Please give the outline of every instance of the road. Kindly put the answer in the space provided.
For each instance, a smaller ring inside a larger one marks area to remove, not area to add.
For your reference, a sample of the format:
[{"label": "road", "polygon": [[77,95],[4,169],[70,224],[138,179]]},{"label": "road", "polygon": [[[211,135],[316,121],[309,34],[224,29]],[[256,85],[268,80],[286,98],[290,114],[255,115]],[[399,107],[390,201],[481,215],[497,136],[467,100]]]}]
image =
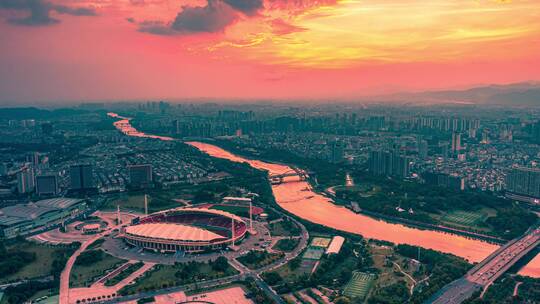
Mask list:
[{"label": "road", "polygon": [[[94,236],[86,241],[82,243],[81,247],[70,257],[61,275],[59,304],[68,304],[75,299],[102,298],[93,303],[116,303],[157,295],[180,291],[212,287],[221,285],[244,279],[250,277],[254,279],[258,287],[277,303],[280,304],[284,303],[281,297],[259,276],[264,272],[273,270],[282,266],[298,256],[307,246],[309,238],[309,234],[306,228],[299,222],[293,218],[283,214],[283,216],[294,222],[301,230],[300,241],[298,246],[291,252],[285,253],[284,258],[274,263],[255,270],[251,270],[237,261],[236,259],[242,252],[219,252],[211,254],[191,256],[188,258],[179,258],[183,260],[205,261],[225,255],[228,259],[231,265],[239,271],[239,274],[229,277],[192,284],[129,296],[119,297],[112,299],[106,296],[117,296],[118,287],[114,289],[109,288],[103,290],[94,286],[90,289],[86,288],[70,289],[69,284],[70,273],[77,258],[91,244],[98,239],[104,237],[112,230],[122,225],[113,226],[112,222],[107,230]],[[143,259],[147,265],[135,273],[135,277],[139,276],[155,263],[163,263],[163,255],[146,253]],[[258,229],[259,234],[244,241],[249,243],[258,242],[260,238],[264,238],[268,243],[270,238],[268,229]],[[115,250],[124,250],[117,243],[114,247],[104,246],[104,249],[109,253],[115,255]],[[135,260],[140,260],[141,256],[137,251],[133,251],[129,258]],[[108,237],[109,241],[105,242],[104,245],[114,242],[114,238]],[[262,224],[256,221],[256,227],[261,228]],[[166,261],[171,263],[180,261],[176,258],[172,261]],[[122,256],[125,258],[126,252],[122,252]],[[282,213],[274,209],[275,212]]]},{"label": "road", "polygon": [[496,251],[484,260],[471,269],[464,277],[451,283],[445,287],[429,300],[424,303],[428,304],[457,304],[461,303],[472,296],[475,292],[481,290],[483,294],[490,285],[520,259],[540,244],[540,228],[531,229],[520,238],[511,241]]},{"label": "road", "polygon": [[97,235],[86,241],[80,246],[68,260],[64,269],[61,274],[60,281],[59,300],[59,304],[69,304],[69,282],[71,271],[76,260],[81,253],[86,250],[88,246],[98,239],[102,237],[105,233]]},{"label": "road", "polygon": [[[82,243],[81,245],[68,260],[65,267],[61,274],[60,281],[59,300],[59,304],[69,304],[70,292],[69,282],[72,268],[77,258],[87,247],[100,238],[104,237],[105,235],[110,233],[110,231],[115,229],[123,225],[122,223],[114,226],[108,226],[108,229],[100,233],[95,235],[91,238]],[[130,214],[126,214],[122,213],[122,217],[131,216]]]}]

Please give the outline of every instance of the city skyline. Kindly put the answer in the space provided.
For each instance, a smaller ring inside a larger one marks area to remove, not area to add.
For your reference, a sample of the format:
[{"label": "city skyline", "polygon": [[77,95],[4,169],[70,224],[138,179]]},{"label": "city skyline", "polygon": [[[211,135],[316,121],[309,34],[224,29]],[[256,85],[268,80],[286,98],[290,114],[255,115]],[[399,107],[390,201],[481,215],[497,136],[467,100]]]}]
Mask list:
[{"label": "city skyline", "polygon": [[467,88],[484,85],[540,81],[539,69],[540,7],[533,1],[389,1],[309,1],[265,0],[250,1],[232,0],[190,1],[157,0],[151,1],[74,1],[54,0],[24,1],[2,0],[0,4],[0,38],[5,46],[0,52],[0,64],[4,67],[0,72],[0,105],[17,105],[95,101],[160,99],[175,100],[206,98],[210,99],[347,100],[367,96],[401,92]]}]

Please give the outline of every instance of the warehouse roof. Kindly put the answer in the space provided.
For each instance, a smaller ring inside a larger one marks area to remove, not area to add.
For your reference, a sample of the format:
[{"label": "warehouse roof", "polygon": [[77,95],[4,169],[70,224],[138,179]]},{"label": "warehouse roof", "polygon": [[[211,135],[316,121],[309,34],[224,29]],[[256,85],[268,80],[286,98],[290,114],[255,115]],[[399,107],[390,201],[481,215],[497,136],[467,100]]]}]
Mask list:
[{"label": "warehouse roof", "polygon": [[36,205],[45,207],[60,208],[62,209],[70,207],[83,201],[82,199],[78,199],[70,198],[58,197],[60,198],[55,198],[38,201],[34,203]]},{"label": "warehouse roof", "polygon": [[83,201],[82,199],[64,198],[55,198],[51,199],[43,200],[34,203],[22,204],[0,208],[0,226],[11,226],[20,224],[28,221],[32,221],[48,213],[59,212]]}]

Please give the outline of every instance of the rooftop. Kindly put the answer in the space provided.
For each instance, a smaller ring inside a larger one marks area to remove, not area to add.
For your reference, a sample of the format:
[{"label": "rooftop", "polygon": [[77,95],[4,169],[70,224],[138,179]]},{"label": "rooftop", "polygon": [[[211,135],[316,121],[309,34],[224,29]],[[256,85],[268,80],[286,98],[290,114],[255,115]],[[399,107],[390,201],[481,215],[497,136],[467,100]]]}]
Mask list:
[{"label": "rooftop", "polygon": [[126,227],[126,233],[132,235],[150,238],[180,241],[210,241],[224,238],[222,236],[210,231],[196,227],[181,224],[171,223],[147,223],[149,224],[144,224]]},{"label": "rooftop", "polygon": [[10,226],[37,219],[45,214],[55,212],[59,212],[83,201],[82,199],[64,198],[61,197],[38,201],[33,203],[21,204],[5,207],[0,210],[0,225],[5,226]]},{"label": "rooftop", "polygon": [[72,206],[84,200],[80,199],[70,198],[58,197],[60,198],[55,198],[43,200],[38,201],[34,203],[35,205],[44,207],[59,208],[64,209]]},{"label": "rooftop", "polygon": [[161,211],[153,214],[156,214],[162,213],[167,214],[173,212],[183,212],[187,213],[191,212],[196,213],[207,213],[211,214],[218,215],[234,219],[236,223],[237,222],[245,222],[240,217],[231,213],[225,211],[214,209],[197,208],[193,207],[180,207],[178,208]]},{"label": "rooftop", "polygon": [[334,236],[331,242],[326,251],[327,254],[336,254],[340,252],[341,248],[344,243],[345,239],[343,237],[339,236]]}]

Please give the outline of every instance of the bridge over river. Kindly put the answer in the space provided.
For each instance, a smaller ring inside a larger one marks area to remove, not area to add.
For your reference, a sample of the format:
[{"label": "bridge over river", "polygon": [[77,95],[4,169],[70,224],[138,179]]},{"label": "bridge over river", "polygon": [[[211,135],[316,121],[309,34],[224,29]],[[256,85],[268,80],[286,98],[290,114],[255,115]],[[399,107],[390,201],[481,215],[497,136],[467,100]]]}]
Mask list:
[{"label": "bridge over river", "polygon": [[298,177],[302,181],[306,180],[309,176],[307,172],[298,168],[294,167],[291,168],[291,169],[285,172],[277,174],[269,174],[268,178],[270,179],[271,184],[275,185],[283,183],[287,177]]},{"label": "bridge over river", "polygon": [[474,267],[463,277],[451,283],[446,286],[429,300],[424,303],[428,304],[457,304],[461,303],[472,296],[475,292],[481,290],[485,292],[493,282],[508,270],[513,265],[540,244],[540,227],[535,229],[531,229],[520,238],[511,241],[494,252]]}]

